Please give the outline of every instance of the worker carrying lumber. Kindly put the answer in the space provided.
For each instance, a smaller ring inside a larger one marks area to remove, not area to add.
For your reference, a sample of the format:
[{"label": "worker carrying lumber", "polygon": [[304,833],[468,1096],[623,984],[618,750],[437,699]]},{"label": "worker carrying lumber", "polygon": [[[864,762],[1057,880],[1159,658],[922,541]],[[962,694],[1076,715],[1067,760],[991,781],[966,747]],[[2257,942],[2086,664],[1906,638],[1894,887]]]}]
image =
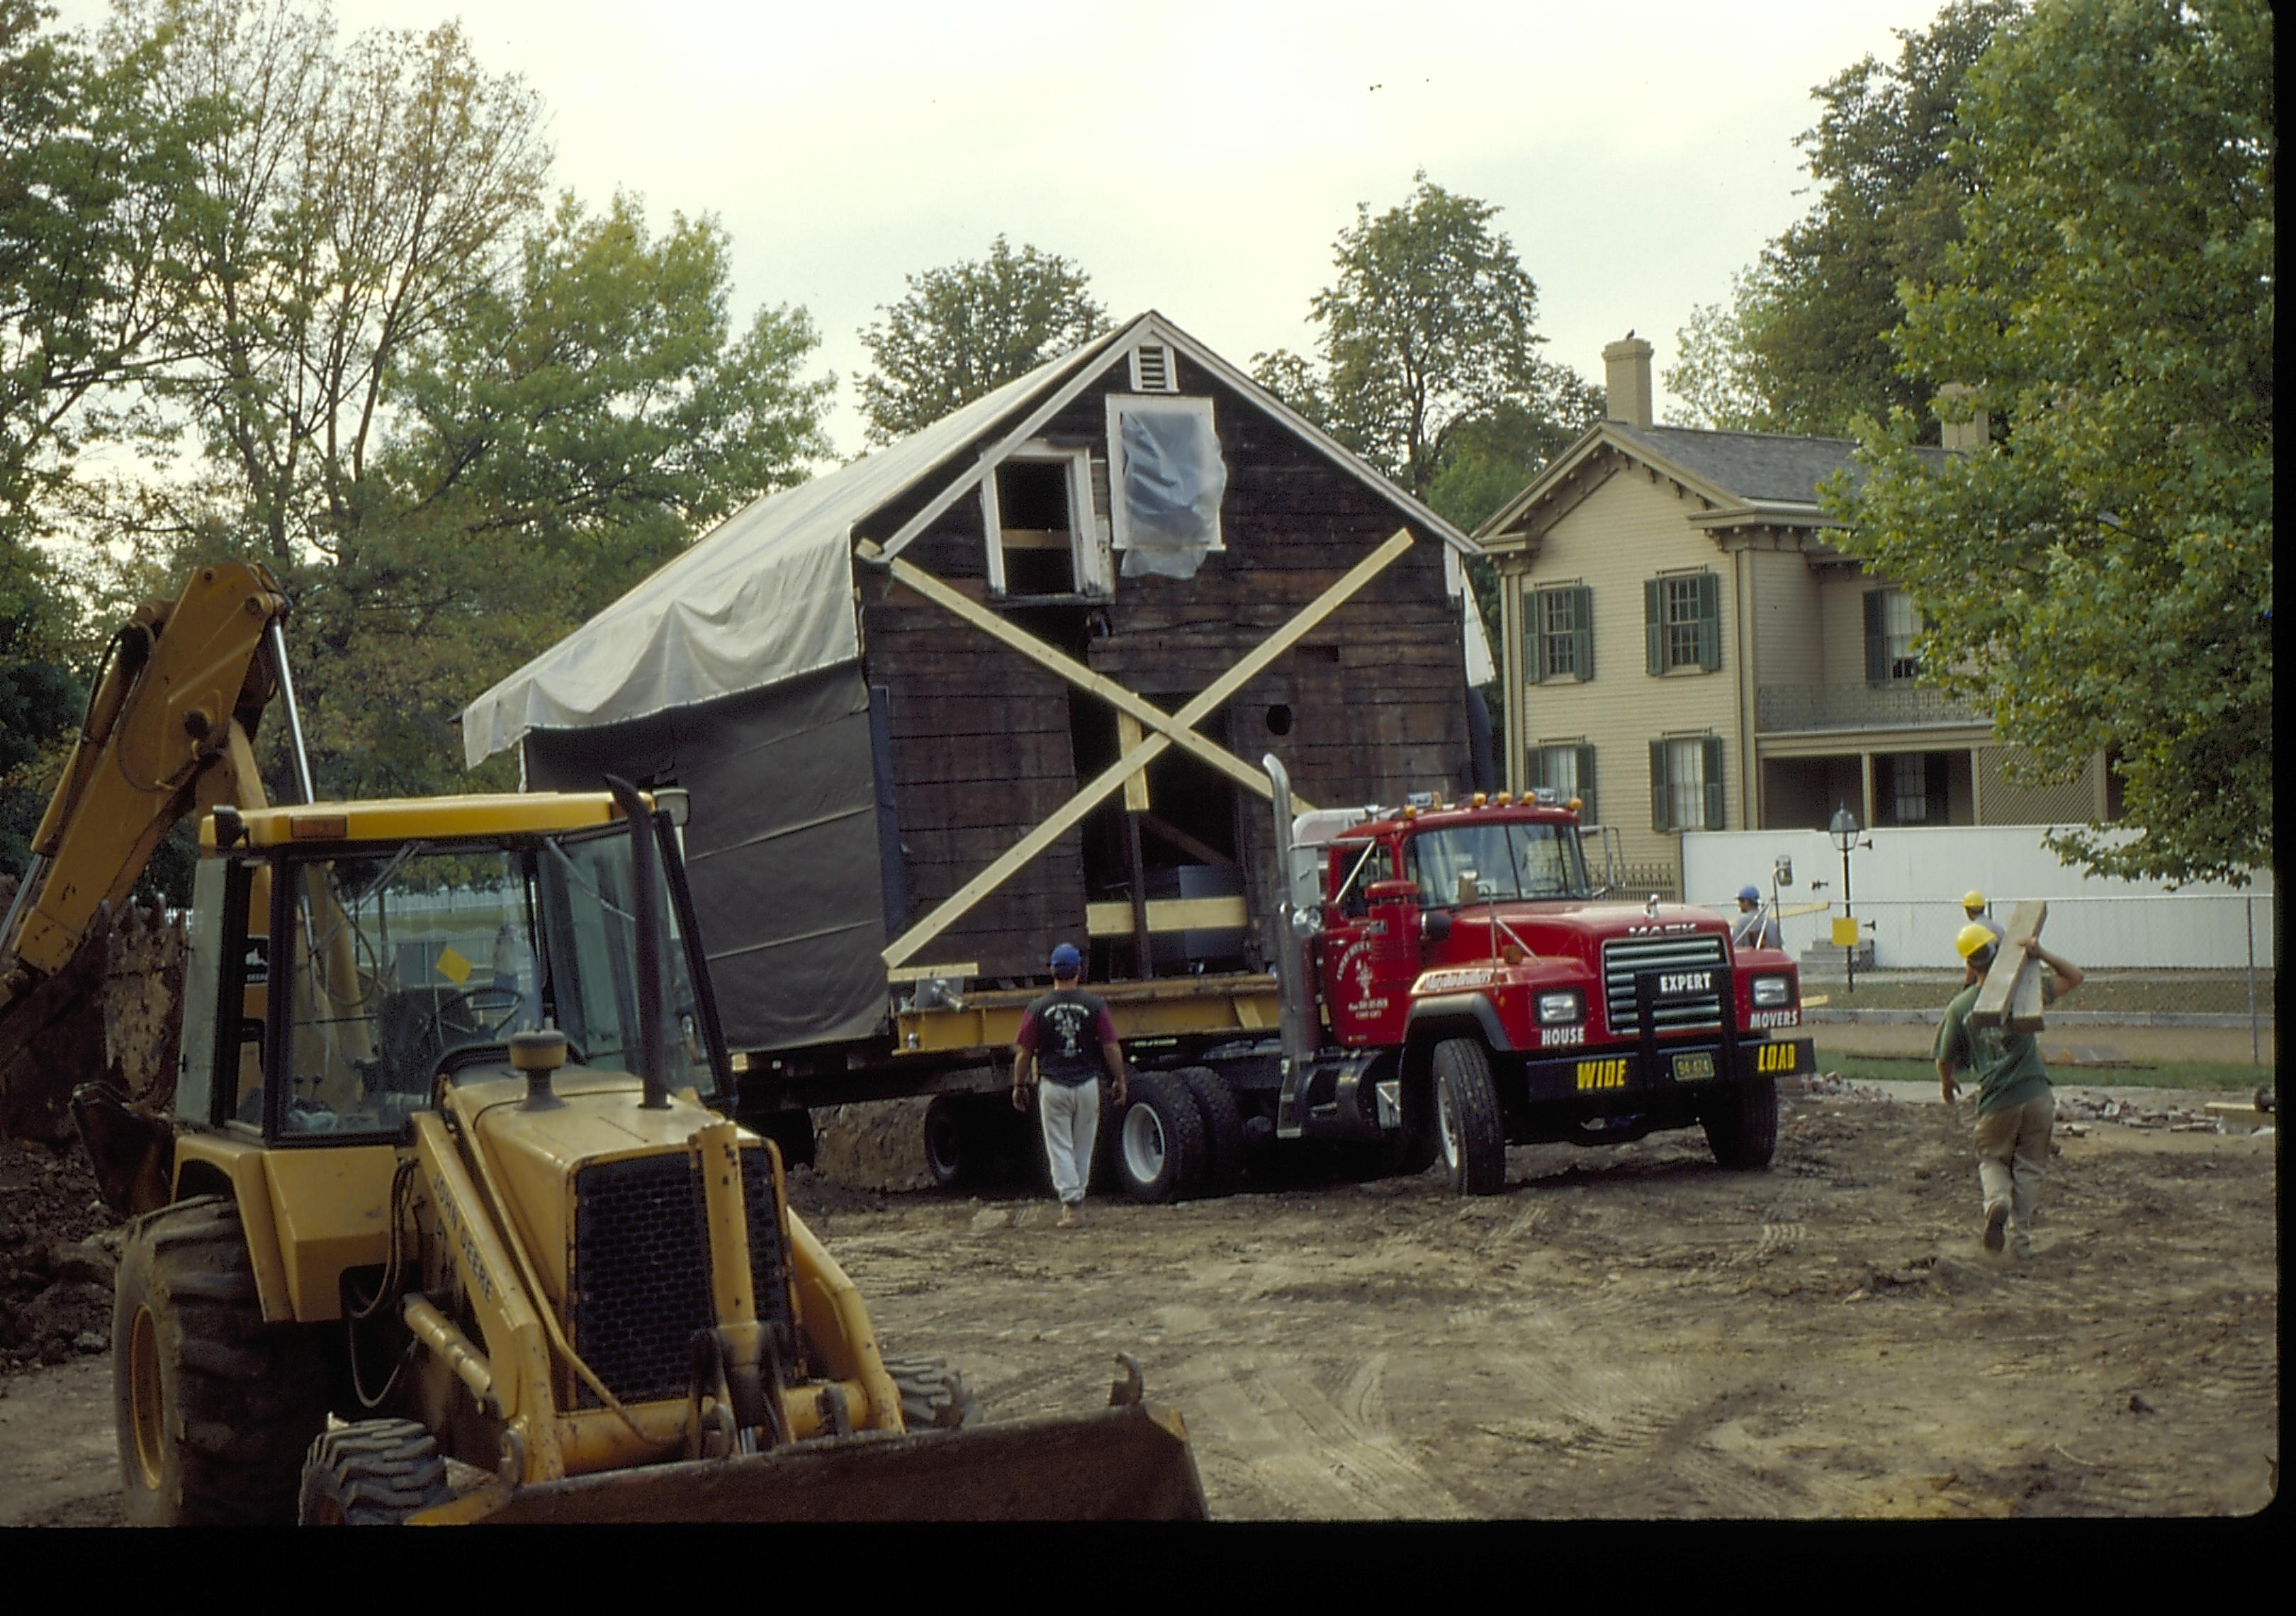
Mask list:
[{"label": "worker carrying lumber", "polygon": [[1997,948],[2005,935],[2004,928],[1989,916],[1987,898],[1981,890],[1972,888],[1964,894],[1962,902],[1967,922],[1980,926],[1988,931]]},{"label": "worker carrying lumber", "polygon": [[1764,906],[1759,889],[1751,884],[1742,888],[1737,896],[1739,917],[1734,923],[1732,934],[1734,946],[1740,949],[1755,948],[1784,949],[1782,932],[1774,909]]},{"label": "worker carrying lumber", "polygon": [[1061,1203],[1059,1226],[1074,1227],[1082,1222],[1082,1202],[1089,1179],[1099,1114],[1098,1075],[1104,1069],[1111,1079],[1111,1099],[1120,1113],[1127,1098],[1125,1067],[1114,1022],[1103,1001],[1081,987],[1082,959],[1075,945],[1063,942],[1053,950],[1049,961],[1055,986],[1028,1006],[1017,1036],[1013,1092],[1013,1107],[1025,1112],[1031,1077],[1039,1078],[1039,1120],[1054,1193]]},{"label": "worker carrying lumber", "polygon": [[[1955,945],[1965,965],[1964,987],[1946,1007],[1934,1051],[1943,1101],[1951,1106],[1959,1095],[1956,1069],[1966,1068],[1977,1073],[1978,1100],[1974,1140],[1983,1202],[1982,1248],[1990,1253],[2003,1251],[2005,1230],[2021,1261],[2032,1259],[2031,1226],[2038,1191],[2048,1164],[2054,1112],[2054,1096],[2034,1033],[2006,1025],[1978,1026],[1969,1020],[2000,943],[1994,930],[1972,920],[1961,928]],[[2022,949],[2054,974],[2040,980],[2044,1005],[2063,998],[2084,980],[2080,968],[2040,946],[2038,937],[2027,937]]]}]

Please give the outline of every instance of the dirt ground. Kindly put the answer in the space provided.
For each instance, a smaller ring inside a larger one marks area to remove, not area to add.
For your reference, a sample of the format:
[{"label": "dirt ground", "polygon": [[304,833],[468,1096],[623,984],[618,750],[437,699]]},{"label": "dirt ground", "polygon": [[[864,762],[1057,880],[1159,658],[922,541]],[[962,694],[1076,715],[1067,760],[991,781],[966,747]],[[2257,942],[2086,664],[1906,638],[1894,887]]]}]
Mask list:
[{"label": "dirt ground", "polygon": [[[864,1292],[889,1349],[943,1354],[964,1372],[992,1418],[1104,1405],[1119,1350],[1138,1356],[1152,1399],[1184,1411],[1214,1514],[1229,1519],[2136,1516],[2251,1514],[2277,1495],[2276,1135],[2234,1118],[2219,1132],[2128,1126],[2103,1114],[2106,1091],[2193,1115],[2217,1095],[2061,1088],[2086,1120],[2062,1128],[2030,1266],[1981,1254],[1966,1124],[1911,1084],[1790,1099],[1773,1171],[1722,1173],[1694,1131],[1606,1150],[1513,1149],[1505,1194],[1462,1202],[1436,1178],[1289,1186],[1168,1208],[1095,1199],[1083,1230],[1058,1231],[1037,1198],[967,1200],[873,1186],[913,1181],[893,1131],[844,1159],[845,1181],[799,1171],[797,1202]],[[119,1521],[106,1358],[87,1355],[0,1377],[0,1524],[102,1524]],[[38,1281],[54,1289],[54,1236]]]}]

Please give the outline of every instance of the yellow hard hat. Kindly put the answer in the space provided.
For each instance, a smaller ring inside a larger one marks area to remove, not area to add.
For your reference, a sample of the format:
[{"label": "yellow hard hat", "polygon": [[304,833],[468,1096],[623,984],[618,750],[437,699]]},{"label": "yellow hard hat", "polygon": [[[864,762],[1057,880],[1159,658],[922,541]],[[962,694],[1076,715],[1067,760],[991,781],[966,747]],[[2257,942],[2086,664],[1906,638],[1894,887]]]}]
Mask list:
[{"label": "yellow hard hat", "polygon": [[1981,950],[1990,948],[1996,942],[1995,933],[1982,923],[1972,922],[1960,930],[1956,939],[1956,952],[1966,961]]},{"label": "yellow hard hat", "polygon": [[1962,903],[1964,909],[1974,909],[1982,908],[1987,901],[1983,893],[1976,889],[1972,889],[1964,894]]}]

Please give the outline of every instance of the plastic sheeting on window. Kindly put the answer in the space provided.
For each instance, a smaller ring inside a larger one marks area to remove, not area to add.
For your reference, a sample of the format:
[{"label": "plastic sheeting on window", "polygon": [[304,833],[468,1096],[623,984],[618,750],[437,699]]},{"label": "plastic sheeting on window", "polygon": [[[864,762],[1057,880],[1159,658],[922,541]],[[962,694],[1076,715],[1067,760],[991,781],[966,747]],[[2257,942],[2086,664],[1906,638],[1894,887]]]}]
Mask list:
[{"label": "plastic sheeting on window", "polygon": [[1155,575],[1184,580],[1193,578],[1209,550],[1218,542],[1218,514],[1227,475],[1209,413],[1126,409],[1119,414],[1124,474],[1119,496],[1124,503],[1123,578]]}]

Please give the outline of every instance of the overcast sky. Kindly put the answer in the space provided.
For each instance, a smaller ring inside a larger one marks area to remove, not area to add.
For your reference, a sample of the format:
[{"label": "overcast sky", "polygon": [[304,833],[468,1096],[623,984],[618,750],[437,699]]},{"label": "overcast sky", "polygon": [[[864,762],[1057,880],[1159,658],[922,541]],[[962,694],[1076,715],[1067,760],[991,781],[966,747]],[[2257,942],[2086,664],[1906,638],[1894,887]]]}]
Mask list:
[{"label": "overcast sky", "polygon": [[[1155,308],[1240,365],[1260,349],[1309,347],[1308,298],[1332,280],[1331,244],[1363,201],[1378,212],[1404,200],[1420,167],[1437,184],[1489,201],[1538,289],[1547,356],[1600,382],[1602,346],[1632,328],[1654,343],[1662,370],[1694,305],[1724,299],[1731,275],[1808,204],[1793,139],[1815,119],[1810,88],[1869,53],[1894,60],[1893,29],[1924,29],[1937,14],[1931,0],[1612,0],[1612,4],[1180,0],[1145,4],[774,4],[703,0],[335,0],[343,33],[463,19],[487,69],[521,74],[546,102],[558,184],[600,207],[618,187],[642,194],[657,226],[674,211],[715,214],[731,236],[738,313],[774,301],[809,309],[824,338],[816,366],[840,378],[832,431],[841,454],[862,447],[855,385],[868,359],[855,333],[905,292],[904,275],[983,255],[996,233],[1077,261],[1115,319]],[[102,0],[65,0],[67,25],[101,18]]]}]

